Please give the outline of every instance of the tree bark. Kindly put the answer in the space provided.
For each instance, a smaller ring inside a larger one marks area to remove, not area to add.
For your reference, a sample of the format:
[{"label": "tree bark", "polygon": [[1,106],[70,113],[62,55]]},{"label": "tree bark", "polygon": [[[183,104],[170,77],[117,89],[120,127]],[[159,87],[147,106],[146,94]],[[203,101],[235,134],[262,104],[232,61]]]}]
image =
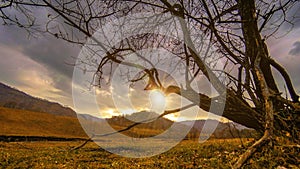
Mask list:
[{"label": "tree bark", "polygon": [[[241,17],[242,23],[242,28],[243,34],[245,41],[245,46],[246,56],[250,59],[251,67],[254,68],[254,64],[258,51],[263,55],[267,57],[262,57],[260,63],[260,68],[266,80],[268,87],[275,92],[278,93],[279,91],[273,75],[271,69],[270,64],[268,60],[269,55],[268,50],[264,41],[261,37],[257,23],[257,19],[255,10],[256,10],[255,4],[255,0],[238,0],[238,9]],[[254,80],[259,93],[261,93],[261,91],[259,83],[259,79],[256,77],[256,73],[253,71],[253,75],[255,76]],[[261,95],[258,96],[262,97]]]},{"label": "tree bark", "polygon": [[261,139],[257,141],[243,153],[233,167],[235,169],[241,168],[246,161],[256,152],[256,150],[273,137],[274,123],[274,109],[272,97],[270,90],[278,92],[277,86],[273,77],[268,59],[269,58],[265,43],[261,39],[258,28],[255,13],[255,0],[239,0],[239,12],[243,21],[242,24],[243,29],[243,33],[245,40],[245,46],[246,54],[250,59],[252,66],[254,72],[256,76],[256,87],[259,87],[259,94],[261,97],[263,105],[262,109],[265,115],[264,120],[264,135]]}]

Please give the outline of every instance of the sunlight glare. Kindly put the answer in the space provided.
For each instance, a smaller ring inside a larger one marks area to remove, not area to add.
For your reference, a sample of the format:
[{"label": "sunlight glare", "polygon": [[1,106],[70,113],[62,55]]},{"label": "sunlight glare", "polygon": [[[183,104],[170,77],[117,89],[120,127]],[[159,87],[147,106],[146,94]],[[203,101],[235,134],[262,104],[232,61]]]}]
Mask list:
[{"label": "sunlight glare", "polygon": [[166,103],[166,98],[162,91],[158,90],[154,90],[150,91],[149,98],[151,103],[151,107],[150,110],[155,112],[159,114],[163,113],[165,109]]}]

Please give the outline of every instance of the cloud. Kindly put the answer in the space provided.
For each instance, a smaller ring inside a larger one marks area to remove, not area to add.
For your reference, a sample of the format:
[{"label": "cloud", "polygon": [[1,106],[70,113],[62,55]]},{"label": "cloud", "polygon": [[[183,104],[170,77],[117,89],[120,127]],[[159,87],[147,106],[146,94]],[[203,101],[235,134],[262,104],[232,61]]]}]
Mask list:
[{"label": "cloud", "polygon": [[52,37],[44,37],[46,38],[31,41],[26,45],[23,46],[24,53],[31,58],[36,61],[43,64],[51,69],[55,70],[55,71],[68,77],[72,77],[73,70],[73,66],[68,65],[68,63],[72,64],[75,60],[72,59],[72,57],[77,57],[77,56],[79,52],[79,48],[71,45],[61,40],[56,39]]},{"label": "cloud", "polygon": [[300,55],[300,41],[298,41],[293,44],[293,48],[289,51],[289,54],[295,56]]},{"label": "cloud", "polygon": [[[75,46],[66,42],[47,35],[38,38],[28,37],[27,32],[20,28],[11,26],[11,27],[2,26],[0,29],[0,35],[1,57],[5,62],[2,61],[2,74],[0,81],[5,81],[16,87],[27,86],[33,87],[29,79],[24,79],[22,83],[19,78],[24,78],[27,72],[28,78],[49,77],[51,82],[47,87],[53,89],[51,94],[46,92],[34,93],[33,95],[53,100],[57,97],[57,101],[67,104],[72,105],[72,99],[71,94],[73,66],[69,65],[75,62],[75,61],[72,57],[76,58],[80,50],[78,46]],[[10,69],[18,69],[23,64],[31,65],[26,67],[26,71],[18,72]],[[28,69],[32,70],[31,67],[33,65],[34,71],[28,71]],[[22,62],[15,63],[17,60]],[[45,86],[45,83],[44,86],[36,87],[41,88]],[[42,76],[46,72],[46,76]],[[25,89],[29,91],[29,88]]]},{"label": "cloud", "polygon": [[73,66],[69,65],[75,62],[71,57],[77,57],[79,52],[78,48],[74,47],[69,44],[66,44],[66,42],[60,41],[51,37],[39,40],[31,42],[29,45],[23,47],[24,53],[32,59],[41,64],[45,66],[50,72],[54,82],[53,86],[69,94],[67,95],[71,96],[71,89],[73,70]]},{"label": "cloud", "polygon": [[70,99],[66,98],[59,93],[63,92],[59,89],[54,87],[54,82],[48,69],[43,65],[31,59],[23,54],[21,48],[16,48],[4,45],[0,45],[0,58],[1,60],[0,65],[1,77],[1,81],[15,87],[32,95],[48,99],[54,101],[59,101],[70,105]]},{"label": "cloud", "polygon": [[[298,94],[300,91],[300,78],[298,74],[299,74],[300,70],[299,63],[300,65],[300,59],[291,54],[291,50],[295,55],[297,50],[299,56],[299,38],[300,28],[296,29],[295,29],[284,37],[278,39],[276,38],[272,38],[268,40],[268,45],[270,49],[270,53],[273,58],[286,69],[290,76],[296,91]],[[273,71],[276,80],[280,90],[284,92],[282,96],[286,95],[284,91],[285,91],[284,86],[287,86],[286,85],[282,77],[278,72],[279,71]]]},{"label": "cloud", "polygon": [[0,37],[1,35],[0,44],[4,45],[22,49],[22,53],[26,56],[42,64],[48,68],[54,70],[58,73],[65,75],[72,78],[73,67],[66,63],[74,63],[72,57],[76,57],[79,53],[79,47],[70,44],[62,40],[53,37],[49,35],[42,36],[37,38],[29,37],[27,33],[22,29],[13,26],[11,27],[0,27]]}]

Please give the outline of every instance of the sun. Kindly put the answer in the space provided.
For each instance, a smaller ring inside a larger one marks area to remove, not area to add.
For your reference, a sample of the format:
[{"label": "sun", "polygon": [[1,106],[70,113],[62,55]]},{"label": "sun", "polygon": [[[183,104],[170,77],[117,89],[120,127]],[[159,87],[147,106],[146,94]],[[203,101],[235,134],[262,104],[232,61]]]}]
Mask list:
[{"label": "sun", "polygon": [[153,111],[159,114],[163,113],[165,109],[166,105],[166,98],[164,94],[161,90],[155,89],[156,90],[151,90],[149,94],[149,99],[151,104],[150,109],[150,111]]},{"label": "sun", "polygon": [[107,118],[108,117],[109,118],[113,116],[117,116],[121,114],[116,110],[111,108],[109,108],[103,111],[104,112],[103,117]]}]

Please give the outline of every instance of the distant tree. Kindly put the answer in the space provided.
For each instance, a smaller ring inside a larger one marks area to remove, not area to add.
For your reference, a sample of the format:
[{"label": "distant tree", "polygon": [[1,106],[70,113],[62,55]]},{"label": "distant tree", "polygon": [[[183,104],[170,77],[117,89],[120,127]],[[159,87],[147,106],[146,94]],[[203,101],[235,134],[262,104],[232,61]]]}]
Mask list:
[{"label": "distant tree", "polygon": [[[165,13],[181,18],[179,27],[184,36],[185,42],[176,44],[174,40],[162,36],[158,36],[155,32],[125,39],[108,50],[104,56],[99,56],[98,68],[95,74],[100,81],[97,85],[101,86],[101,80],[105,71],[114,65],[123,64],[128,53],[147,48],[157,44],[173,52],[174,56],[185,60],[187,68],[194,74],[186,75],[186,86],[163,86],[160,82],[157,69],[142,69],[141,75],[136,79],[131,79],[133,83],[148,76],[149,82],[144,89],[150,90],[158,88],[168,93],[174,93],[187,99],[205,111],[210,111],[210,104],[213,102],[222,104],[222,96],[226,90],[226,104],[222,116],[263,133],[262,138],[255,143],[240,159],[233,168],[239,168],[260,146],[269,141],[275,135],[282,135],[286,132],[290,133],[295,142],[299,142],[299,113],[300,109],[299,96],[294,89],[292,81],[285,68],[278,63],[270,54],[265,40],[274,35],[284,23],[293,24],[293,17],[287,12],[300,2],[292,0],[265,1],[261,0],[226,0],[222,1],[210,0],[190,0],[186,1],[180,0],[120,1],[116,0],[98,1],[86,0],[80,1],[58,0],[54,1],[40,0],[36,1],[26,0],[10,0],[1,2],[0,15],[5,25],[16,24],[32,33],[36,32],[34,10],[38,8],[49,9],[48,20],[46,27],[46,32],[72,43],[84,44],[87,38],[92,36],[95,31],[100,28],[102,22],[116,18],[139,12]],[[189,30],[204,32],[204,38],[209,39],[211,44],[217,47],[218,58],[227,61],[223,70],[215,70],[205,58],[212,55],[200,55],[197,51],[198,46]],[[199,76],[204,76],[218,92],[219,96],[213,97],[197,92],[190,85]],[[285,98],[281,96],[284,91],[280,91],[273,74],[273,70],[277,70],[283,78],[290,98]],[[221,72],[227,75],[226,82],[220,80],[217,75]],[[133,63],[126,63],[127,66],[142,67]],[[165,42],[172,43],[169,47]],[[148,61],[148,58],[139,57]]]}]

